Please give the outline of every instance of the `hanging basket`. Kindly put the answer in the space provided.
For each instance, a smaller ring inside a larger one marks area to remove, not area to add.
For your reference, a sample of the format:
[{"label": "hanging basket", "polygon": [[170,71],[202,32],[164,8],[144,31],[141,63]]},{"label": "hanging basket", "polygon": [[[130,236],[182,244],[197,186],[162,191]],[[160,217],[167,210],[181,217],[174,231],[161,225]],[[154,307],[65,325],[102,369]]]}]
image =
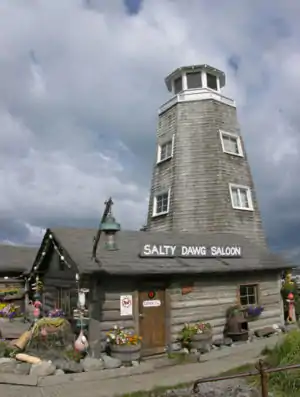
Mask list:
[{"label": "hanging basket", "polygon": [[110,344],[110,354],[111,356],[120,360],[124,363],[128,363],[134,361],[139,361],[141,357],[141,344],[133,345],[122,345]]}]

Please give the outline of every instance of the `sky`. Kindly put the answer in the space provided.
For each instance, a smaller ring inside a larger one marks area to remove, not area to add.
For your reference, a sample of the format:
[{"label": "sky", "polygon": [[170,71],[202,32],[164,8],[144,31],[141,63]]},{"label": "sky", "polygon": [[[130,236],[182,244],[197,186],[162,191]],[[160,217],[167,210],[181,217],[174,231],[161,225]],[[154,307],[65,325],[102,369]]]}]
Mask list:
[{"label": "sky", "polygon": [[164,77],[179,66],[206,63],[224,71],[227,77],[224,94],[236,100],[238,116],[252,171],[268,241],[272,250],[281,251],[300,263],[300,185],[298,176],[300,171],[300,24],[300,4],[298,0],[143,0],[0,0],[0,241],[21,244],[38,244],[46,227],[60,226],[97,227],[107,197],[113,196],[114,212],[123,229],[138,229],[145,223],[152,168],[154,159],[157,109],[171,97],[164,84]]}]

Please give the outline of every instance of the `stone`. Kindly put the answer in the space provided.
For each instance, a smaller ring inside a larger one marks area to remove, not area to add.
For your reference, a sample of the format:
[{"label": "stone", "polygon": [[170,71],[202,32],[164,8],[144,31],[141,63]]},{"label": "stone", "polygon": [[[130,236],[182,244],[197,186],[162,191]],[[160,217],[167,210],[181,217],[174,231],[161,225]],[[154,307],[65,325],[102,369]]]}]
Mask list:
[{"label": "stone", "polygon": [[180,351],[181,349],[181,343],[177,342],[179,343],[172,343],[171,346],[171,351]]},{"label": "stone", "polygon": [[131,365],[132,363],[132,366],[135,366],[136,367],[140,365],[139,361],[134,361],[136,360],[132,361]]},{"label": "stone", "polygon": [[276,332],[273,327],[264,327],[266,328],[259,329],[254,331],[255,336],[260,337],[258,338],[268,337]]},{"label": "stone", "polygon": [[189,354],[189,350],[186,348],[184,348],[179,351],[184,354]]},{"label": "stone", "polygon": [[223,342],[225,346],[232,346],[233,343],[232,339],[228,337],[224,337],[224,338]]},{"label": "stone", "polygon": [[57,359],[53,361],[53,362],[57,369],[61,369],[65,373],[79,373],[83,372],[83,367],[81,363],[78,363],[74,361],[70,361],[63,359]]},{"label": "stone", "polygon": [[63,370],[59,369],[57,369],[54,374],[55,375],[64,375],[65,374]]},{"label": "stone", "polygon": [[50,361],[42,361],[41,363],[35,364],[32,365],[30,371],[30,375],[33,375],[38,377],[47,376],[53,375],[55,373],[56,369],[55,365]]},{"label": "stone", "polygon": [[14,373],[16,374],[25,375],[29,375],[31,368],[31,364],[27,363],[23,362],[25,363],[17,363],[16,368],[15,366]]},{"label": "stone", "polygon": [[102,353],[105,349],[105,342],[104,342],[101,340],[97,340],[90,343],[90,356],[93,358],[101,358],[101,355]]},{"label": "stone", "polygon": [[82,361],[81,359],[81,363],[85,372],[95,371],[99,371],[103,369],[104,369],[104,363],[102,359],[100,359],[89,357],[85,357]]},{"label": "stone", "polygon": [[111,357],[107,355],[103,355],[102,358],[102,359],[104,363],[104,368],[107,369],[111,369],[118,368],[122,366],[122,361],[116,358]]},{"label": "stone", "polygon": [[0,358],[0,373],[14,373],[14,371],[17,365],[17,361],[15,359],[11,358],[10,358],[2,357],[4,358]]},{"label": "stone", "polygon": [[220,347],[224,344],[224,340],[220,338],[218,339],[217,339],[213,342],[213,346]]},{"label": "stone", "polygon": [[194,348],[193,347],[190,351],[190,354],[198,354],[198,350]]}]

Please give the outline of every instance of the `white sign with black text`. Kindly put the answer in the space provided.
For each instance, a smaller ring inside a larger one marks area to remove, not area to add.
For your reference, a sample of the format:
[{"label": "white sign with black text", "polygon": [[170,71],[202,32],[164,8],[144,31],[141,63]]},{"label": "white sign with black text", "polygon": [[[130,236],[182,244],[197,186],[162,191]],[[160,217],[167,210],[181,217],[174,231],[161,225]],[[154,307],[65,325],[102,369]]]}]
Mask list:
[{"label": "white sign with black text", "polygon": [[121,295],[120,298],[120,315],[123,316],[132,316],[133,312],[133,302],[132,295]]},{"label": "white sign with black text", "polygon": [[143,307],[157,307],[161,306],[161,301],[159,300],[145,300],[147,301],[143,301]]}]

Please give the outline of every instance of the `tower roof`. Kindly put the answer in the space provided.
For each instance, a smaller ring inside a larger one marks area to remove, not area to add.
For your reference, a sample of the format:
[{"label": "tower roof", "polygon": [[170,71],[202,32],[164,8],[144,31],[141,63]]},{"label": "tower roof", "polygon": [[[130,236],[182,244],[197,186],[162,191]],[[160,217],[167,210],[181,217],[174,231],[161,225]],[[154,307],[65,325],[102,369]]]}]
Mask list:
[{"label": "tower roof", "polygon": [[172,90],[171,83],[171,82],[182,74],[182,72],[189,72],[199,70],[204,70],[209,73],[212,73],[219,76],[220,82],[220,86],[221,88],[225,86],[225,73],[222,71],[209,65],[205,64],[198,64],[200,65],[196,65],[184,66],[180,67],[175,70],[165,78],[165,82],[168,89],[170,91]]}]

